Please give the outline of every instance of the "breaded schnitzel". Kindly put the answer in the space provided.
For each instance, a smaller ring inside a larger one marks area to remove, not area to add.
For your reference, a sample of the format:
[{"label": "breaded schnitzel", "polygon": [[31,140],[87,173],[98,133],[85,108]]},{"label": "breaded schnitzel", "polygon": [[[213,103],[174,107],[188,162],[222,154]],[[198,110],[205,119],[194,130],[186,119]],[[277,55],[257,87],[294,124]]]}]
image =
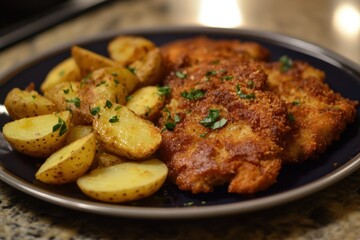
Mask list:
[{"label": "breaded schnitzel", "polygon": [[[160,151],[162,160],[169,166],[169,178],[178,185],[180,189],[196,193],[212,191],[214,186],[229,183],[228,192],[248,194],[265,189],[275,182],[281,166],[280,154],[282,149],[280,144],[289,129],[286,118],[287,112],[284,104],[273,92],[265,91],[267,77],[259,65],[245,60],[240,63],[239,58],[221,59],[214,64],[210,62],[215,58],[210,58],[204,63],[197,63],[171,72],[165,81],[172,89],[171,101],[166,107],[159,121],[159,125],[163,130],[163,143]],[[177,72],[186,72],[186,76],[177,74]]]},{"label": "breaded schnitzel", "polygon": [[[327,147],[333,142],[339,138],[341,132],[345,130],[347,124],[355,120],[356,110],[355,111],[356,102],[344,98],[339,94],[330,89],[328,85],[324,83],[325,73],[317,69],[304,62],[296,61],[283,57],[284,62],[264,63],[264,69],[268,76],[268,81],[269,89],[278,94],[281,99],[286,102],[290,121],[291,130],[287,136],[285,142],[286,144],[281,158],[286,162],[302,162],[308,159],[312,159],[317,158],[320,153],[324,152]],[[286,61],[291,62],[291,66],[284,68]]]}]

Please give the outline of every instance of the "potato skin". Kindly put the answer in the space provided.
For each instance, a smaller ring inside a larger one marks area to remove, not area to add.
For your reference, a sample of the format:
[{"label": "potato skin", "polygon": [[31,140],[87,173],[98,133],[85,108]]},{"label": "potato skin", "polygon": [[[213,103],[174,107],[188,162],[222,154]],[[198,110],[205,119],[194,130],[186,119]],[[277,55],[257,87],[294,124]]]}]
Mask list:
[{"label": "potato skin", "polygon": [[116,203],[126,202],[144,198],[158,191],[166,179],[168,172],[166,165],[158,159],[152,159],[141,162],[127,162],[104,168],[96,169],[78,179],[77,184],[83,193],[92,198],[105,202]]},{"label": "potato skin", "polygon": [[127,66],[132,63],[136,61],[144,58],[148,53],[148,52],[156,47],[154,43],[149,40],[142,37],[125,35],[114,38],[108,45],[108,51],[111,58],[112,59],[117,62],[124,66]]},{"label": "potato skin", "polygon": [[21,90],[18,88],[14,88],[6,96],[4,104],[11,118],[15,120],[23,118],[36,116],[41,115],[49,114],[57,111],[57,107],[52,101],[41,95],[36,91],[32,90],[29,91],[25,90]]},{"label": "potato skin", "polygon": [[96,149],[96,142],[94,134],[91,133],[86,136],[77,140],[66,146],[62,148],[50,156],[41,166],[35,175],[36,179],[49,184],[61,184],[73,182],[86,173],[90,167],[94,158]]},{"label": "potato skin", "polygon": [[108,151],[117,155],[126,157],[132,159],[142,159],[147,157],[154,153],[160,146],[162,138],[161,135],[160,130],[149,121],[143,119],[126,107],[118,104],[113,104],[111,108],[106,107],[105,101],[101,101],[96,104],[100,109],[98,116],[93,117],[93,129],[97,139],[102,146]]},{"label": "potato skin", "polygon": [[76,63],[74,59],[70,57],[64,60],[51,69],[43,82],[40,87],[41,91],[44,92],[50,89],[60,82],[80,81],[81,77],[80,70]]},{"label": "potato skin", "polygon": [[81,77],[85,77],[86,76],[95,70],[106,67],[117,66],[119,66],[119,64],[112,60],[104,56],[98,54],[89,50],[82,48],[78,46],[73,46],[71,50],[72,57],[73,57],[80,70],[81,76]]},{"label": "potato skin", "polygon": [[[4,125],[3,130],[4,137],[14,149],[29,156],[42,158],[50,156],[51,154],[65,145],[67,135],[71,119],[71,115],[69,111],[64,111],[62,112],[21,119],[10,122]],[[54,131],[53,127],[58,124],[60,118],[62,119],[66,127],[66,131],[60,136],[60,129]]]},{"label": "potato skin", "polygon": [[160,94],[158,87],[154,86],[148,86],[139,89],[132,94],[127,102],[126,107],[133,111],[138,115],[143,118],[152,121],[154,121],[159,114],[161,110],[164,105],[166,99],[165,96]]}]

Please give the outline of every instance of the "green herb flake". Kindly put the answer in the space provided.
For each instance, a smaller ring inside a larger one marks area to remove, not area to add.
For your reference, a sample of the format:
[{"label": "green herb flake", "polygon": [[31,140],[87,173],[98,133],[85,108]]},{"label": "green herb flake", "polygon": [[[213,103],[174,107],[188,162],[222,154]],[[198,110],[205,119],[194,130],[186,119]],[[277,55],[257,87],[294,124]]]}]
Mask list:
[{"label": "green herb flake", "polygon": [[129,66],[125,67],[132,73],[135,75],[136,73],[136,68]]},{"label": "green herb flake", "polygon": [[105,84],[107,82],[103,80],[104,81],[102,81],[95,86],[98,87]]},{"label": "green herb flake", "polygon": [[32,95],[32,98],[35,99],[36,99],[36,95]]},{"label": "green herb flake", "polygon": [[169,86],[165,86],[159,87],[158,85],[157,90],[158,88],[158,94],[161,96],[168,96],[171,92],[171,88]]},{"label": "green herb flake", "polygon": [[206,81],[210,81],[210,77],[216,75],[217,72],[214,70],[210,70],[212,71],[207,71],[205,75],[205,79]]},{"label": "green herb flake", "polygon": [[207,133],[203,133],[199,135],[199,137],[204,138],[206,137]]},{"label": "green herb flake", "polygon": [[223,127],[227,122],[228,121],[224,118],[221,119],[213,124],[211,127],[213,130]]},{"label": "green herb flake", "polygon": [[58,122],[57,124],[53,126],[52,132],[57,132],[55,131],[59,130],[59,136],[62,136],[67,131],[67,127],[65,122],[59,117],[58,118]]},{"label": "green herb flake", "polygon": [[175,129],[176,125],[176,123],[174,122],[166,122],[165,124],[165,128],[170,131],[173,131]]},{"label": "green herb flake", "polygon": [[220,115],[220,111],[216,109],[211,109],[210,108],[209,113],[204,119],[200,121],[200,125],[201,124],[206,127],[212,127],[212,126],[216,121],[219,117]]},{"label": "green herb flake", "polygon": [[177,123],[179,123],[181,120],[180,116],[177,114],[175,114],[174,118],[174,122]]},{"label": "green herb flake", "polygon": [[176,71],[175,74],[178,78],[183,79],[185,79],[187,76],[187,74],[183,72],[179,71]]},{"label": "green herb flake", "polygon": [[250,79],[247,83],[247,87],[251,89],[253,89],[255,86],[254,82],[251,80]]},{"label": "green herb flake", "polygon": [[114,78],[114,81],[116,87],[119,83],[120,83],[118,79],[116,78]]},{"label": "green herb flake", "polygon": [[241,91],[239,84],[237,84],[236,87],[236,93],[240,98],[252,100],[255,99],[255,95],[254,93],[246,94]]},{"label": "green herb flake", "polygon": [[79,97],[75,97],[77,98],[66,100],[65,99],[66,102],[73,103],[74,104],[76,108],[80,108],[80,106],[81,102]]},{"label": "green herb flake", "polygon": [[280,64],[280,69],[282,72],[286,72],[293,66],[293,62],[292,59],[285,55],[279,58],[281,59],[279,59],[281,66]]},{"label": "green herb flake", "polygon": [[293,123],[294,121],[295,123],[295,117],[292,113],[288,113],[287,117],[289,121]]},{"label": "green herb flake", "polygon": [[235,77],[231,76],[228,75],[226,76],[221,77],[221,81],[222,80],[228,81],[233,79]]},{"label": "green herb flake", "polygon": [[64,94],[68,94],[70,90],[71,89],[63,89]]},{"label": "green herb flake", "polygon": [[126,102],[128,102],[134,97],[132,95],[128,95],[127,97],[126,95]]},{"label": "green herb flake", "polygon": [[195,101],[200,99],[204,97],[205,93],[206,92],[200,89],[191,89],[190,92],[186,91],[182,92],[181,95],[183,97],[190,100],[195,100]]},{"label": "green herb flake", "polygon": [[117,115],[113,116],[109,119],[109,121],[110,123],[114,123],[119,122],[119,119]]},{"label": "green herb flake", "polygon": [[300,100],[296,99],[298,100],[294,100],[292,103],[292,105],[296,106],[300,106]]},{"label": "green herb flake", "polygon": [[96,107],[95,107],[91,109],[90,110],[91,115],[96,116],[100,111],[100,107],[98,106]]},{"label": "green herb flake", "polygon": [[63,77],[65,74],[65,70],[64,69],[59,72],[59,77]]},{"label": "green herb flake", "polygon": [[194,202],[187,202],[183,204],[183,206],[188,207],[189,206],[193,206],[194,204]]},{"label": "green herb flake", "polygon": [[104,107],[105,108],[109,108],[110,109],[111,108],[113,104],[108,100],[107,99]]},{"label": "green herb flake", "polygon": [[119,106],[115,107],[115,110],[117,110],[121,109],[122,106]]},{"label": "green herb flake", "polygon": [[112,72],[111,75],[115,77],[119,76],[118,75],[118,73],[114,72]]}]

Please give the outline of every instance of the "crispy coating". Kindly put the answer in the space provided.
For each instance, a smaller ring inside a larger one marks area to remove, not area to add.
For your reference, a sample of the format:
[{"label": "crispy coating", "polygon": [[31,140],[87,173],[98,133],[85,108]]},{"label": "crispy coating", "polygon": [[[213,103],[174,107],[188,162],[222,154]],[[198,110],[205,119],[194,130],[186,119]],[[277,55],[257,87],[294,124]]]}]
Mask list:
[{"label": "crispy coating", "polygon": [[[160,151],[162,160],[169,166],[169,178],[178,185],[180,189],[196,193],[213,191],[215,185],[229,184],[228,191],[236,193],[249,194],[265,189],[275,182],[281,166],[280,154],[282,149],[280,145],[284,136],[289,129],[286,117],[286,108],[283,102],[274,94],[265,90],[267,77],[261,67],[251,61],[240,61],[238,57],[227,59],[207,56],[206,61],[174,70],[168,75],[165,81],[172,89],[171,100],[163,112],[158,124],[162,129],[163,142]],[[216,129],[209,126],[203,126],[200,122],[209,115],[210,109],[219,111],[220,115],[216,120],[226,119],[226,124]],[[203,96],[193,99],[184,93],[189,93],[193,90],[201,91]],[[175,129],[165,129],[169,123],[176,123]],[[186,73],[186,77],[176,75],[177,71]]]},{"label": "crispy coating", "polygon": [[264,69],[268,75],[268,81],[269,89],[279,95],[282,100],[286,102],[288,113],[288,117],[291,123],[291,130],[287,136],[285,142],[286,144],[281,158],[286,162],[291,163],[295,163],[302,162],[308,159],[316,159],[329,145],[340,137],[340,133],[343,132],[347,124],[353,121],[356,115],[356,111],[355,107],[357,103],[344,98],[339,94],[330,89],[328,85],[324,82],[325,77],[325,73],[303,62],[295,61],[292,66],[288,71],[281,70],[282,66],[281,62],[267,63],[264,64]]},{"label": "crispy coating", "polygon": [[270,55],[269,51],[260,45],[254,42],[241,42],[238,40],[215,40],[204,37],[197,37],[195,38],[180,40],[169,43],[161,48],[165,61],[168,72],[176,69],[193,66],[199,63],[215,63],[220,59],[233,58],[239,58],[239,60],[260,60],[264,61],[268,59]]}]

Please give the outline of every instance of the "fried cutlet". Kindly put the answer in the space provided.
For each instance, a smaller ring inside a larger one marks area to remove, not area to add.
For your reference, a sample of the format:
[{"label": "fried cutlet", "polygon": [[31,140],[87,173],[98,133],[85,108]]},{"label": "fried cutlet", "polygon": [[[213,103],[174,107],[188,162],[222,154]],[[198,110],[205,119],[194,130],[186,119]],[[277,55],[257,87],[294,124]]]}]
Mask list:
[{"label": "fried cutlet", "polygon": [[268,76],[268,81],[269,89],[278,95],[282,100],[286,102],[291,129],[285,140],[285,145],[282,158],[285,162],[292,163],[302,162],[308,159],[315,159],[333,142],[339,138],[341,132],[345,130],[347,124],[355,120],[356,112],[355,107],[357,103],[344,98],[339,94],[330,89],[328,85],[324,82],[325,78],[325,73],[301,61],[294,61],[287,59],[292,64],[286,67],[286,61],[267,63],[264,64],[264,69]]},{"label": "fried cutlet", "polygon": [[[181,68],[174,69],[167,77],[165,81],[172,89],[171,101],[165,108],[159,121],[159,126],[162,130],[163,141],[160,150],[161,159],[169,166],[169,178],[178,185],[180,189],[196,193],[213,191],[214,186],[228,184],[228,192],[248,194],[265,189],[274,183],[281,167],[282,162],[280,156],[282,149],[281,145],[284,135],[289,131],[286,108],[283,102],[273,92],[265,91],[267,76],[259,65],[251,61],[239,61],[239,57],[222,59],[207,53],[197,57],[202,57],[203,60]],[[187,74],[178,75],[179,72]]]}]

